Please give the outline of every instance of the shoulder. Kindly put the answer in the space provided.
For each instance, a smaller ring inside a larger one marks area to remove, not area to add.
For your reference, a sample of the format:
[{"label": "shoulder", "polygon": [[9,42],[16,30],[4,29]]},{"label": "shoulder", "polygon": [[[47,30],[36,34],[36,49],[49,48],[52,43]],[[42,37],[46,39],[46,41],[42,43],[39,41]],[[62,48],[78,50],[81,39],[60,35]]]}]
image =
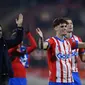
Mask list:
[{"label": "shoulder", "polygon": [[48,42],[54,42],[55,41],[55,37],[51,37],[45,40]]},{"label": "shoulder", "polygon": [[73,37],[78,38],[82,38],[80,36],[76,35],[73,34]]},{"label": "shoulder", "polygon": [[47,38],[45,41],[47,41],[51,40],[52,41],[53,40],[52,37]]},{"label": "shoulder", "polygon": [[76,35],[73,35],[73,37],[74,37],[76,41],[82,41],[81,37]]},{"label": "shoulder", "polygon": [[51,38],[46,39],[46,43],[47,41],[50,46],[55,45],[55,42],[54,37],[49,37]]}]

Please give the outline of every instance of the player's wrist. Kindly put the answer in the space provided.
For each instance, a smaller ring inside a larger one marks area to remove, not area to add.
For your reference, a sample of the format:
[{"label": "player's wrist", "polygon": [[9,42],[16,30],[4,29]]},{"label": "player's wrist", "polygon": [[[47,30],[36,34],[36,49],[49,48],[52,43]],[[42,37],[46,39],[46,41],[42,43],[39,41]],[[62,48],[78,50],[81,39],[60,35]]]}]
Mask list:
[{"label": "player's wrist", "polygon": [[17,27],[22,27],[22,24],[17,24]]}]

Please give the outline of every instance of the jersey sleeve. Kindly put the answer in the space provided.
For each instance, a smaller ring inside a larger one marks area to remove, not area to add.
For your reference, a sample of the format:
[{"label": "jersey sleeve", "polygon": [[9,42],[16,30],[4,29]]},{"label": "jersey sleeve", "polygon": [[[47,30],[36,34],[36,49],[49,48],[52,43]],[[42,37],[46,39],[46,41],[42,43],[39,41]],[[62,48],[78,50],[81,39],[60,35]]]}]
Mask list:
[{"label": "jersey sleeve", "polygon": [[12,53],[17,50],[17,47],[19,46],[17,46],[13,48],[10,48],[8,51],[9,56],[12,56]]},{"label": "jersey sleeve", "polygon": [[51,47],[53,44],[54,43],[52,38],[47,39],[45,42],[48,42],[48,46],[47,49],[51,48]]},{"label": "jersey sleeve", "polygon": [[78,47],[78,41],[70,39],[69,38],[70,45],[71,43],[71,48],[73,49],[77,49]]},{"label": "jersey sleeve", "polygon": [[[83,54],[84,52],[85,54],[85,49],[84,48],[80,48],[79,51],[79,55]],[[79,42],[82,42],[82,39],[79,37],[78,36]]]},{"label": "jersey sleeve", "polygon": [[28,33],[27,36],[28,40],[29,40],[31,45],[27,47],[27,53],[29,54],[34,50],[36,49],[37,45],[35,40],[31,33]]}]

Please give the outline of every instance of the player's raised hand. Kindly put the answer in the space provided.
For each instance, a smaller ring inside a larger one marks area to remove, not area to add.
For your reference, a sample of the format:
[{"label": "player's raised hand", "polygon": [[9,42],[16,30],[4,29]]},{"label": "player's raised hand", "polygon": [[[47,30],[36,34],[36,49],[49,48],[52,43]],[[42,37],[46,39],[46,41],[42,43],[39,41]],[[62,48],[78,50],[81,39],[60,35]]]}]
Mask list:
[{"label": "player's raised hand", "polygon": [[18,27],[21,27],[23,23],[23,15],[21,14],[20,13],[17,20],[16,18],[16,23]]},{"label": "player's raised hand", "polygon": [[37,28],[36,31],[41,38],[43,38],[43,34],[41,30],[39,29],[41,28]]}]

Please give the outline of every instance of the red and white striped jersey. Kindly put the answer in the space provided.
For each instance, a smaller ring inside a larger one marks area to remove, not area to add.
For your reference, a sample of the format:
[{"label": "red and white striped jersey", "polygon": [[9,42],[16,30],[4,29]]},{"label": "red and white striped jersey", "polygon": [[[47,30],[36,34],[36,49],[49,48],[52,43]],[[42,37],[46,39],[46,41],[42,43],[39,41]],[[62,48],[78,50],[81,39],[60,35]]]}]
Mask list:
[{"label": "red and white striped jersey", "polygon": [[77,43],[76,42],[72,43],[72,41],[70,45],[70,43],[67,39],[61,40],[57,37],[51,37],[51,38],[46,41],[48,42],[50,47],[49,48],[47,52],[48,56],[48,60],[49,72],[49,81],[56,82],[68,83],[73,82],[72,73],[71,58],[71,50],[72,52],[71,47],[74,48],[76,47]]},{"label": "red and white striped jersey", "polygon": [[[74,72],[78,72],[77,61],[78,63],[79,57],[79,53],[84,53],[84,49],[80,50],[79,49],[75,49],[73,50],[72,51],[72,71]],[[71,39],[70,37],[71,41],[69,42],[73,41],[82,42],[81,38],[75,35],[72,35]]]}]

